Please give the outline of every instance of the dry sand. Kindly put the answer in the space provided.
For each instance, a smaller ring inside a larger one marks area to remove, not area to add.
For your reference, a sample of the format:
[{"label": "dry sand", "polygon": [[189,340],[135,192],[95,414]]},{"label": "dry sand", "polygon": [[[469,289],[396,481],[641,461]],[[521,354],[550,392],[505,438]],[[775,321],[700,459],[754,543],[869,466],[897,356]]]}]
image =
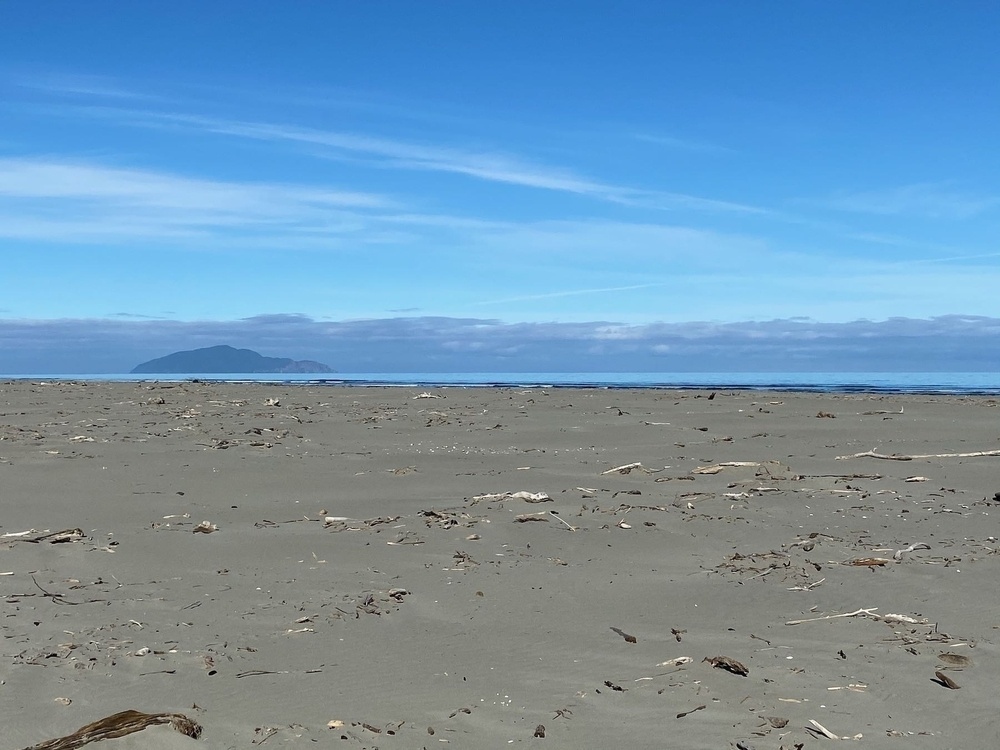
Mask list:
[{"label": "dry sand", "polygon": [[[848,454],[950,454],[1000,450],[998,402],[988,398],[709,392],[441,388],[420,399],[418,389],[211,384],[11,383],[0,384],[0,542],[2,747],[21,750],[122,710],[183,713],[205,728],[196,741],[160,725],[101,745],[110,748],[378,747],[790,748],[838,744],[810,729],[810,720],[865,747],[952,748],[997,746],[998,610],[1000,456],[948,456],[903,461]],[[534,503],[510,493],[546,493]],[[44,534],[74,529],[62,542]],[[203,521],[218,530],[194,533]]]}]

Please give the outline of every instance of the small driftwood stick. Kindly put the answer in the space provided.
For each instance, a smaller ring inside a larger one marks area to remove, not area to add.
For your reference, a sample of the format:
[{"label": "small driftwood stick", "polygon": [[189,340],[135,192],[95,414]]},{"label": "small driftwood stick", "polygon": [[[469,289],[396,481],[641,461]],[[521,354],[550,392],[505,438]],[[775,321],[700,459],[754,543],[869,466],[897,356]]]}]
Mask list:
[{"label": "small driftwood stick", "polygon": [[785,625],[795,625],[812,622],[841,618],[860,616],[872,616],[877,608],[863,608],[853,612],[830,615],[813,618],[787,621]]},{"label": "small driftwood stick", "polygon": [[33,745],[24,750],[74,750],[92,742],[123,737],[155,725],[170,724],[173,729],[191,738],[198,738],[202,730],[200,725],[182,714],[176,713],[145,713],[134,710],[126,710],[86,725],[69,735]]},{"label": "small driftwood stick", "polygon": [[759,462],[749,461],[729,461],[712,465],[696,467],[689,473],[696,474],[716,474],[722,471],[723,468],[732,467],[759,467],[763,464]]},{"label": "small driftwood stick", "polygon": [[748,668],[744,665],[736,660],[726,656],[717,656],[715,657],[705,657],[702,661],[710,663],[713,667],[724,670],[739,676],[747,677],[749,672]]},{"label": "small driftwood stick", "polygon": [[817,721],[810,719],[809,724],[806,728],[811,733],[835,740],[859,740],[863,738],[863,735],[859,733],[852,736],[839,736],[829,730]]},{"label": "small driftwood stick", "polygon": [[940,671],[936,671],[935,674],[936,682],[941,685],[949,689],[954,690],[960,689],[960,686],[952,679],[947,675]]},{"label": "small driftwood stick", "polygon": [[785,625],[796,625],[813,622],[842,618],[861,616],[870,617],[875,620],[888,623],[902,623],[924,625],[930,624],[926,618],[922,619],[918,619],[907,615],[888,613],[884,615],[878,614],[876,608],[863,608],[853,612],[837,614],[805,619],[787,621]]},{"label": "small driftwood stick", "polygon": [[816,721],[810,719],[809,722],[810,726],[805,728],[811,731],[821,735],[829,739],[840,740],[840,736],[835,734]]},{"label": "small driftwood stick", "polygon": [[549,515],[564,524],[570,531],[574,531],[578,530],[578,527],[573,526],[563,519],[554,511],[549,511]]},{"label": "small driftwood stick", "polygon": [[656,473],[656,470],[652,470],[645,467],[639,462],[634,462],[612,468],[602,472],[601,475],[618,474],[627,474],[634,470],[638,470],[648,474]]},{"label": "small driftwood stick", "polygon": [[1000,456],[1000,450],[979,451],[959,453],[922,454],[906,455],[890,455],[878,453],[874,450],[864,452],[836,457],[836,460],[841,460],[866,457],[889,460],[906,461],[917,459],[938,458],[972,457],[993,456]]},{"label": "small driftwood stick", "polygon": [[74,528],[60,531],[43,534],[39,536],[22,540],[33,543],[38,543],[44,541],[55,543],[78,541],[87,538],[82,529]]},{"label": "small driftwood stick", "polygon": [[676,714],[676,718],[680,719],[688,715],[704,709],[708,706],[705,705],[701,705],[687,711],[679,712],[681,713]]},{"label": "small driftwood stick", "polygon": [[627,642],[633,644],[637,643],[637,640],[636,636],[632,635],[617,627],[613,626],[609,628],[615,633],[623,638]]},{"label": "small driftwood stick", "polygon": [[924,542],[917,542],[903,549],[898,550],[893,554],[893,559],[897,560],[901,560],[904,554],[918,550],[924,549],[929,550],[931,549],[930,545]]}]

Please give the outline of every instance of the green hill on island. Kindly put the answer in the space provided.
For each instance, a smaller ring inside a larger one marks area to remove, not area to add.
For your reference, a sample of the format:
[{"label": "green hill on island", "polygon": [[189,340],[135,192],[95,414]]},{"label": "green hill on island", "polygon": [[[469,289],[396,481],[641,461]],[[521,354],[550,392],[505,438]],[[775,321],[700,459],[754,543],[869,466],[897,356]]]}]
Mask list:
[{"label": "green hill on island", "polygon": [[131,370],[131,374],[176,374],[180,373],[195,374],[223,373],[234,374],[298,373],[329,373],[334,371],[326,365],[315,361],[303,360],[298,361],[287,358],[266,357],[249,349],[239,349],[226,345],[210,347],[178,352],[142,363]]}]

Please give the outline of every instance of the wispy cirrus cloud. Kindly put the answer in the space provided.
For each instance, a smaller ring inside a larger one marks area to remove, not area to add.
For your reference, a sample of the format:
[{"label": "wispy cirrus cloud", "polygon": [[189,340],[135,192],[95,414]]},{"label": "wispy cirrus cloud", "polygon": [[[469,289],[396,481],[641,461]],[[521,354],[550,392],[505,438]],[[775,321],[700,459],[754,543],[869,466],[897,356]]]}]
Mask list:
[{"label": "wispy cirrus cloud", "polygon": [[[664,190],[619,184],[587,176],[578,170],[544,163],[501,148],[460,146],[289,123],[207,116],[196,111],[210,105],[189,100],[187,110],[167,111],[164,106],[169,99],[129,89],[115,79],[101,76],[57,72],[12,76],[15,86],[51,96],[53,101],[45,107],[46,114],[101,119],[120,127],[170,128],[308,149],[315,157],[367,162],[375,167],[461,175],[478,180],[526,188],[565,193],[614,204],[663,211],[685,211],[753,215],[770,214],[768,209],[742,202]],[[632,136],[672,148],[700,151],[716,151],[720,148],[707,142],[644,134]],[[396,121],[410,110],[397,104],[393,110]],[[317,97],[302,97],[300,103],[316,108]],[[133,100],[138,107],[114,106],[113,101]],[[381,112],[388,106],[383,101],[378,106]]]},{"label": "wispy cirrus cloud", "polygon": [[[209,240],[234,247],[285,248],[333,247],[338,243],[403,246],[421,238],[441,249],[472,246],[520,258],[543,252],[551,258],[574,256],[579,264],[605,263],[613,249],[634,260],[698,250],[701,254],[739,246],[744,252],[756,244],[751,240],[701,230],[650,223],[584,221],[536,222],[499,221],[466,216],[417,212],[386,195],[301,184],[216,180],[150,169],[136,169],[66,158],[0,158],[0,238],[81,244],[142,242],[180,246]],[[640,289],[645,285],[608,284],[608,288]],[[552,298],[584,292],[557,292]]]},{"label": "wispy cirrus cloud", "polygon": [[881,190],[839,193],[823,203],[829,207],[843,211],[889,216],[910,216],[937,219],[968,219],[1000,207],[1000,195],[967,192],[955,189],[950,183],[917,183]]},{"label": "wispy cirrus cloud", "polygon": [[383,208],[392,204],[384,197],[365,193],[276,184],[227,182],[173,175],[169,173],[110,167],[60,159],[0,158],[0,196],[27,198],[112,199],[133,205],[175,209],[188,209],[207,207],[212,210],[241,212],[256,211],[281,213],[288,205],[309,205],[321,207]]},{"label": "wispy cirrus cloud", "polygon": [[123,125],[154,127],[174,126],[201,132],[279,144],[311,147],[318,156],[363,158],[370,160],[375,166],[411,170],[456,174],[490,182],[573,194],[612,203],[662,210],[687,210],[749,214],[766,214],[766,209],[741,203],[673,192],[623,186],[592,179],[569,169],[537,163],[520,156],[494,149],[473,149],[413,142],[406,140],[280,123],[224,119],[190,114],[103,107],[87,107],[80,110],[92,116],[115,119]]},{"label": "wispy cirrus cloud", "polygon": [[960,245],[933,243],[901,237],[895,235],[871,232],[849,234],[850,238],[873,244],[924,251],[930,251],[936,254],[931,257],[907,257],[894,262],[898,265],[915,265],[941,263],[964,262],[1000,257],[1000,252],[966,252],[967,248]]},{"label": "wispy cirrus cloud", "polygon": [[139,102],[166,102],[166,98],[162,96],[127,88],[116,78],[100,75],[49,71],[41,73],[37,72],[10,72],[5,77],[16,87],[48,94],[70,97],[99,98],[117,100],[129,100]]},{"label": "wispy cirrus cloud", "polygon": [[0,158],[0,237],[49,240],[98,241],[141,237],[152,242],[179,236],[207,236],[238,231],[274,232],[288,236],[350,234],[359,229],[366,211],[395,207],[394,201],[382,195],[293,184],[237,182],[196,178],[159,171],[121,168],[80,161],[54,158]]}]

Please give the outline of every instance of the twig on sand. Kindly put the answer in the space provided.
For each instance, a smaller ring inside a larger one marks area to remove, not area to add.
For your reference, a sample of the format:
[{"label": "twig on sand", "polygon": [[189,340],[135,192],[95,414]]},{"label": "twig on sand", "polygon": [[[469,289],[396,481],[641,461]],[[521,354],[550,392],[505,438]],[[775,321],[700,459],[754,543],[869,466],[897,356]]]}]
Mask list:
[{"label": "twig on sand", "polygon": [[549,514],[557,520],[566,525],[569,530],[575,531],[579,528],[570,524],[559,516],[555,511],[549,511]]},{"label": "twig on sand", "polygon": [[827,729],[817,721],[809,719],[809,726],[805,727],[809,731],[815,734],[820,735],[829,739],[840,740],[859,740],[864,736],[860,733],[852,736],[841,736],[834,733]]},{"label": "twig on sand", "polygon": [[680,719],[688,715],[704,709],[706,708],[706,705],[701,705],[692,709],[685,711],[676,714],[676,718]]},{"label": "twig on sand", "polygon": [[126,710],[89,724],[82,727],[71,734],[34,745],[24,750],[73,750],[91,742],[122,737],[145,729],[151,725],[170,724],[173,729],[191,738],[198,738],[202,730],[200,725],[182,714],[176,713],[145,713],[134,710]]},{"label": "twig on sand", "polygon": [[761,467],[761,462],[745,461],[729,461],[707,466],[697,467],[690,472],[693,474],[716,474],[722,471],[723,468],[730,467]]},{"label": "twig on sand", "polygon": [[56,532],[46,533],[36,537],[24,539],[24,541],[35,543],[46,541],[52,544],[78,541],[87,538],[82,530],[78,528],[73,528]]},{"label": "twig on sand", "polygon": [[903,555],[907,553],[923,549],[928,550],[932,549],[929,544],[922,542],[918,542],[907,547],[896,551],[893,556],[893,559],[897,560],[901,560]]},{"label": "twig on sand", "polygon": [[617,474],[627,474],[634,470],[640,470],[645,473],[649,474],[656,473],[657,470],[652,470],[645,467],[639,461],[615,467],[602,472],[601,475]]},{"label": "twig on sand", "polygon": [[255,729],[255,739],[251,741],[251,745],[261,745],[277,733],[278,729],[275,727],[266,726],[264,727],[259,727]]},{"label": "twig on sand", "polygon": [[866,557],[864,558],[858,558],[845,561],[841,564],[850,566],[875,568],[876,567],[883,567],[893,561],[889,559],[878,557]]},{"label": "twig on sand", "polygon": [[876,613],[877,607],[872,608],[862,608],[852,612],[829,615],[806,619],[786,621],[785,625],[797,625],[807,623],[834,619],[860,616],[867,617],[884,622],[890,622],[914,624],[928,624],[926,619],[921,620],[905,615],[894,614],[890,613],[883,615]]},{"label": "twig on sand", "polygon": [[303,674],[311,674],[320,673],[324,670],[317,668],[316,669],[300,670],[282,670],[278,671],[272,670],[261,670],[259,669],[242,672],[235,675],[237,679],[247,677],[267,675]]},{"label": "twig on sand", "polygon": [[415,532],[409,531],[404,531],[398,536],[396,540],[386,542],[386,544],[391,546],[406,545],[415,545],[424,544],[423,540],[416,536]]},{"label": "twig on sand", "polygon": [[1000,456],[1000,450],[979,451],[956,453],[923,454],[903,455],[889,455],[879,453],[873,450],[842,456],[837,456],[835,460],[841,460],[866,457],[889,460],[906,461],[918,459],[938,458],[974,457],[991,456]]},{"label": "twig on sand", "polygon": [[552,498],[546,492],[538,492],[518,491],[516,492],[510,492],[490,493],[478,495],[472,497],[472,503],[476,504],[480,502],[494,502],[510,500],[523,500],[529,503],[533,503],[552,502]]},{"label": "twig on sand", "polygon": [[[44,595],[48,597],[54,602],[58,604],[69,605],[77,605],[85,603],[94,603],[106,601],[102,599],[93,599],[85,600],[84,602],[72,601],[66,599],[63,594],[50,592],[43,588],[37,581],[32,574],[31,578],[34,584]],[[28,596],[26,595],[17,595],[20,596]]]},{"label": "twig on sand", "polygon": [[825,582],[826,578],[825,577],[813,582],[808,584],[804,584],[788,588],[788,590],[793,591],[809,591],[819,586],[824,582]]},{"label": "twig on sand", "polygon": [[874,615],[876,608],[864,608],[851,612],[817,617],[807,619],[786,621],[785,625],[796,625],[811,622],[840,618],[860,616],[869,616]]},{"label": "twig on sand", "polygon": [[637,639],[636,636],[630,634],[617,627],[613,626],[609,628],[615,633],[623,638],[627,642],[633,644],[637,643]]}]

